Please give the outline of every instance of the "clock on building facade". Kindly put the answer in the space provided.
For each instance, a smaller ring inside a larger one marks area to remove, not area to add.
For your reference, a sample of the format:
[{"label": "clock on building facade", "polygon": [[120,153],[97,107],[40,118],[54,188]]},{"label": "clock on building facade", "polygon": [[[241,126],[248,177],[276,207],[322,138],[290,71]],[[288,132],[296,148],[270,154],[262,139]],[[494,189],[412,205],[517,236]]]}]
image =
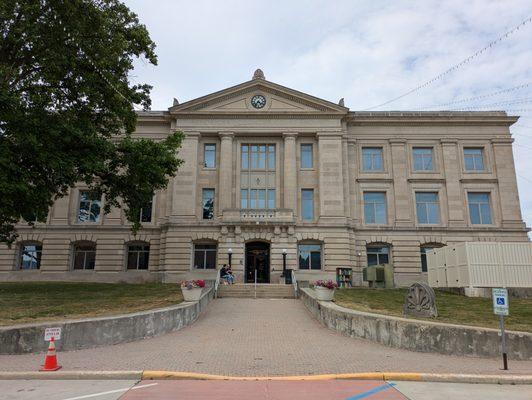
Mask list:
[{"label": "clock on building facade", "polygon": [[252,97],[251,102],[251,103],[254,108],[260,109],[264,107],[266,103],[266,98],[262,95],[256,95]]}]

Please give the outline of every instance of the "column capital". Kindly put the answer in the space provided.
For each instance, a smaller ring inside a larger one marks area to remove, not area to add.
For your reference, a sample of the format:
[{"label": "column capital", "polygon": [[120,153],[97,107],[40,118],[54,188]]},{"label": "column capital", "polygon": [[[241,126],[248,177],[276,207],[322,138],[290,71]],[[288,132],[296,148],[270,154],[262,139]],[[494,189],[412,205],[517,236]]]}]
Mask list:
[{"label": "column capital", "polygon": [[201,134],[200,132],[192,131],[186,131],[188,132],[184,132],[185,138],[190,139],[200,139],[198,138],[202,135]]},{"label": "column capital", "polygon": [[234,132],[222,131],[217,134],[223,139],[232,139],[234,136]]},{"label": "column capital", "polygon": [[491,142],[493,145],[512,145],[512,144],[514,141],[514,139],[512,138],[493,138],[492,137]]},{"label": "column capital", "polygon": [[406,139],[402,138],[392,138],[388,139],[389,143],[393,145],[404,145],[407,141]]},{"label": "column capital", "polygon": [[458,143],[458,139],[454,138],[441,138],[440,141],[442,144],[443,145],[454,145]]},{"label": "column capital", "polygon": [[298,136],[298,132],[283,132],[282,135],[285,140],[290,139],[294,139]]}]

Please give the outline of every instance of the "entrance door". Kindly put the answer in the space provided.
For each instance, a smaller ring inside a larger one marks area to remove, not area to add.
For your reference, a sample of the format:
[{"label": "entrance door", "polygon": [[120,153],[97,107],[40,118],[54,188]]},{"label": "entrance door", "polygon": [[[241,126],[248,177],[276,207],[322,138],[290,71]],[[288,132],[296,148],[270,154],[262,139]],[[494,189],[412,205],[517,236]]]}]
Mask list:
[{"label": "entrance door", "polygon": [[245,281],[247,283],[254,283],[255,279],[255,270],[257,273],[257,283],[270,283],[270,265],[269,261],[270,251],[270,246],[268,243],[260,242],[251,242],[246,244],[246,252]]}]

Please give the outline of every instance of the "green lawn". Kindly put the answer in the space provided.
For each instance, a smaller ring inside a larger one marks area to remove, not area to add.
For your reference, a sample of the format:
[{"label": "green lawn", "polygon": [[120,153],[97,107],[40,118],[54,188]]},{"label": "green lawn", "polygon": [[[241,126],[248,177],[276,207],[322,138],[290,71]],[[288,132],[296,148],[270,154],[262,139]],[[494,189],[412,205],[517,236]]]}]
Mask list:
[{"label": "green lawn", "polygon": [[[430,320],[440,322],[498,328],[498,316],[493,315],[492,300],[484,298],[472,298],[444,292],[436,291],[436,304],[439,316]],[[382,289],[354,288],[337,290],[335,294],[335,303],[341,306],[357,310],[403,317],[402,310],[407,289]],[[532,299],[518,299],[510,298],[510,315],[504,318],[506,329],[532,332]]]},{"label": "green lawn", "polygon": [[183,301],[181,290],[178,284],[118,284],[96,283],[25,282],[27,283],[0,283],[0,325],[6,325],[99,316],[127,313],[173,305]]}]

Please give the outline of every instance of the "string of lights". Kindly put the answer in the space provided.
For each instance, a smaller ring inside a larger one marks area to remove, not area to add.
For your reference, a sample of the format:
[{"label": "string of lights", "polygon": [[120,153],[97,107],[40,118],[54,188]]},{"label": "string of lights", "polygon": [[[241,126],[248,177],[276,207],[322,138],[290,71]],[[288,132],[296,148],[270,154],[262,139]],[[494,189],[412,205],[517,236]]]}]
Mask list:
[{"label": "string of lights", "polygon": [[489,109],[495,107],[503,106],[507,106],[521,104],[525,104],[530,103],[532,102],[532,98],[524,98],[522,99],[508,100],[500,102],[493,103],[480,105],[470,106],[458,108],[450,109],[450,111],[464,111],[482,109]]},{"label": "string of lights", "polygon": [[63,28],[67,36],[94,69],[109,86],[120,96],[126,101],[132,105],[134,109],[135,109],[141,112],[142,108],[134,103],[119,90],[106,76],[96,64],[92,59],[81,47],[74,37],[68,31],[67,33],[66,29],[64,25]]},{"label": "string of lights", "polygon": [[500,90],[482,95],[475,96],[463,99],[456,100],[451,102],[436,105],[426,106],[413,109],[415,110],[424,110],[445,107],[457,104],[470,102],[480,100],[487,98],[494,97],[501,94],[509,93],[515,91],[524,89],[531,86],[532,82],[524,84],[505,89]]},{"label": "string of lights", "polygon": [[519,24],[494,40],[484,47],[474,53],[457,64],[454,65],[433,78],[406,92],[392,99],[374,106],[367,108],[361,111],[366,111],[381,107],[396,101],[405,97],[424,88],[445,77],[445,76],[469,63],[476,58],[494,46],[498,44],[519,30],[519,29],[532,21],[532,16],[527,18]]}]

